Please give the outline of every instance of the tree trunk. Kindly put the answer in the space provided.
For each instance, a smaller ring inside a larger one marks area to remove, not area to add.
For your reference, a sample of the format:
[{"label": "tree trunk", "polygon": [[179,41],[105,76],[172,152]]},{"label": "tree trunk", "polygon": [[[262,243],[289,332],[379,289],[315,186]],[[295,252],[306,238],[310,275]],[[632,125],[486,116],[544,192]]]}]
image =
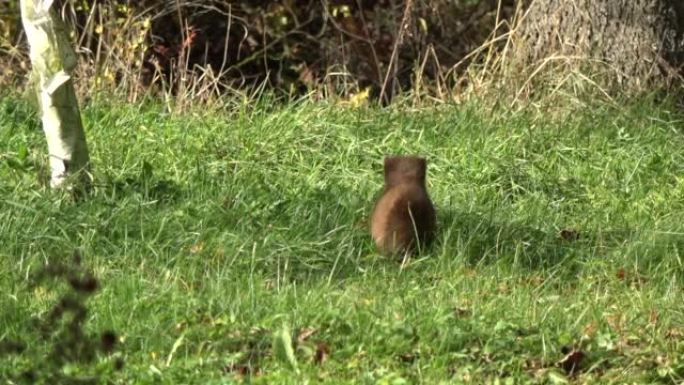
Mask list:
[{"label": "tree trunk", "polygon": [[553,61],[554,72],[559,70],[557,64],[562,63],[566,71],[580,71],[601,86],[617,86],[621,92],[643,91],[655,86],[668,85],[669,81],[682,75],[678,67],[682,64],[684,17],[682,0],[532,0],[518,30],[521,44],[518,48],[520,61],[534,69],[539,69]]},{"label": "tree trunk", "polygon": [[82,188],[88,186],[90,180],[89,169],[89,155],[71,74],[76,65],[76,56],[70,44],[65,26],[51,7],[54,0],[21,0],[22,21],[30,48],[30,56],[32,67],[32,79],[35,83],[41,110],[41,118],[48,145],[51,174],[50,187]]}]

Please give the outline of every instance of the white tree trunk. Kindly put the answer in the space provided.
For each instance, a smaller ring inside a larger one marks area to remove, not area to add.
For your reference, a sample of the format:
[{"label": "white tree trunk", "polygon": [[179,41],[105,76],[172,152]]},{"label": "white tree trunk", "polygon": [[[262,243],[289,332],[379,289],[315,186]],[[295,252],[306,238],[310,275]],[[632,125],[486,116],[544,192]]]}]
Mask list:
[{"label": "white tree trunk", "polygon": [[30,57],[32,65],[32,79],[35,83],[41,110],[41,118],[48,145],[51,173],[50,187],[62,187],[71,188],[76,183],[85,188],[90,182],[89,165],[89,154],[71,74],[76,65],[76,56],[70,44],[66,28],[52,7],[53,0],[21,0],[22,21],[30,48]]}]

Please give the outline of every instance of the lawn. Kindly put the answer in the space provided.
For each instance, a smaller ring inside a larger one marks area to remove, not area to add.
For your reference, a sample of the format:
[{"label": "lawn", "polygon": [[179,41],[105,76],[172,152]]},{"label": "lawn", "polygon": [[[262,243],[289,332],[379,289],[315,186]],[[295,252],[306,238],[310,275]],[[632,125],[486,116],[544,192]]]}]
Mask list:
[{"label": "lawn", "polygon": [[[88,199],[77,201],[46,188],[46,145],[36,113],[20,98],[7,96],[0,99],[0,371],[1,383],[224,384],[231,383],[280,384],[643,383],[680,384],[684,379],[684,220],[684,116],[651,100],[623,107],[595,104],[560,114],[527,110],[516,112],[479,103],[413,109],[408,106],[345,108],[323,103],[301,102],[282,106],[267,102],[169,114],[157,103],[125,104],[97,97],[82,110],[94,168],[95,185]],[[382,182],[382,157],[391,153],[422,154],[428,158],[428,188],[438,211],[439,234],[433,247],[403,264],[375,253],[366,222]],[[56,269],[46,270],[52,278],[38,279],[45,263],[93,272],[99,290],[66,284]],[[53,309],[62,297],[87,307],[87,313],[56,317]],[[99,332],[116,339],[113,353],[89,351],[88,336],[101,346]],[[76,249],[83,259],[79,267],[71,260]],[[288,355],[284,345],[293,345],[294,357]]]}]

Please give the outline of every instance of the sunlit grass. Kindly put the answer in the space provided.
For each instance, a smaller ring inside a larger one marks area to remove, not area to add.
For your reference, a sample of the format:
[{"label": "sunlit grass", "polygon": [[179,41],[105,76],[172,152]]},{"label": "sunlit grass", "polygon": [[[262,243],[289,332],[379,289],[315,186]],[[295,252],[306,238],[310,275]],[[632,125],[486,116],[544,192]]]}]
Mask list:
[{"label": "sunlit grass", "polygon": [[[23,101],[5,97],[0,103],[0,307],[0,339],[28,338],[27,345],[41,345],[28,320],[43,317],[51,298],[29,288],[30,275],[47,261],[81,250],[86,263],[100,279],[101,289],[90,301],[89,327],[118,331],[124,368],[117,372],[102,362],[97,375],[114,383],[217,384],[250,377],[254,383],[491,383],[496,379],[535,384],[572,379],[589,383],[678,383],[684,378],[684,319],[682,297],[684,234],[684,142],[681,117],[649,102],[619,110],[600,107],[549,120],[535,113],[496,112],[475,103],[415,111],[400,107],[347,109],[327,105],[302,103],[285,107],[257,106],[170,116],[160,106],[96,102],[83,110],[94,169],[95,187],[91,198],[80,203],[45,188],[46,147],[37,119]],[[367,229],[367,219],[382,182],[382,156],[391,153],[415,153],[428,157],[428,187],[438,210],[439,236],[434,248],[405,267],[375,254]],[[307,328],[314,334],[298,343],[296,352],[301,372],[297,374],[271,354],[272,333],[289,324],[295,339]],[[13,378],[40,359],[27,353],[0,357],[0,374]],[[587,354],[576,377],[569,377],[559,363],[572,346]]]}]

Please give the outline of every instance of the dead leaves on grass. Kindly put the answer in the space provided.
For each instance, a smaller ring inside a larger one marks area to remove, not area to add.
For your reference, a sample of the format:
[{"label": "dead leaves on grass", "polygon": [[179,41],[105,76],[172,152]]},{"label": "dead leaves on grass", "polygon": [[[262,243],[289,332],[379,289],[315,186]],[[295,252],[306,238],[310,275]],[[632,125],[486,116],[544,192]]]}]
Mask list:
[{"label": "dead leaves on grass", "polygon": [[238,378],[242,378],[246,376],[259,376],[262,372],[261,367],[261,363],[264,358],[270,355],[270,346],[268,338],[269,333],[267,329],[259,327],[253,327],[246,333],[238,331],[230,333],[227,337],[229,349],[232,353],[228,364],[223,367],[222,371],[225,373],[230,373]]},{"label": "dead leaves on grass", "polygon": [[571,228],[567,228],[560,230],[558,234],[561,239],[565,241],[575,241],[580,239],[580,233],[577,229]]},{"label": "dead leaves on grass", "polygon": [[255,328],[245,335],[238,332],[231,333],[230,337],[234,342],[234,348],[231,362],[223,367],[222,372],[231,374],[237,378],[243,378],[249,376],[257,376],[262,374],[261,363],[264,358],[269,357],[276,358],[295,372],[299,372],[298,361],[311,362],[319,366],[324,364],[329,358],[331,351],[330,345],[318,339],[313,338],[320,330],[312,327],[305,327],[297,330],[291,335],[289,327],[284,326],[274,331],[262,328]]},{"label": "dead leaves on grass", "polygon": [[297,346],[297,351],[317,365],[323,365],[328,360],[330,353],[330,346],[321,340],[313,341],[308,340],[320,330],[311,327],[307,327],[299,330],[296,340]]},{"label": "dead leaves on grass", "polygon": [[630,272],[623,268],[620,268],[616,274],[616,278],[620,281],[624,283],[633,287],[640,288],[649,281],[648,280],[647,277],[641,274],[634,272]]},{"label": "dead leaves on grass", "polygon": [[316,345],[316,349],[313,362],[318,365],[322,365],[323,364],[327,361],[330,354],[330,348],[328,344],[324,342],[318,342]]},{"label": "dead leaves on grass", "polygon": [[575,347],[565,347],[561,350],[565,355],[556,365],[564,370],[566,374],[572,376],[579,372],[582,362],[586,357],[586,353],[579,349]]},{"label": "dead leaves on grass", "polygon": [[304,343],[307,339],[313,335],[318,332],[318,329],[310,327],[306,327],[299,330],[299,333],[297,334],[297,338],[296,340],[298,344],[300,344]]}]

